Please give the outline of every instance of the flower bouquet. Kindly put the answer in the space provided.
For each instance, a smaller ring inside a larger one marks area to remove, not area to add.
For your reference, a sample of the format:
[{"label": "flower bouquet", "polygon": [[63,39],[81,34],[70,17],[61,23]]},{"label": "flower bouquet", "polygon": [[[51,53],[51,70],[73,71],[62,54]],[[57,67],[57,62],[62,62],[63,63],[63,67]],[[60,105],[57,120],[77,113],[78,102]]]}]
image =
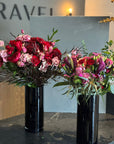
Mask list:
[{"label": "flower bouquet", "polygon": [[[53,29],[53,34],[50,36],[48,36],[48,41],[45,40],[39,37],[31,37],[30,35],[24,34],[24,32],[22,29],[22,34],[16,37],[15,36],[15,40],[10,40],[10,42],[6,45],[4,50],[0,50],[0,66],[2,70],[0,72],[1,81],[5,80],[6,81],[10,83],[14,83],[17,85],[22,86],[37,87],[43,85],[47,82],[49,78],[54,78],[58,73],[58,71],[57,71],[61,58],[61,53],[59,49],[55,47],[55,42],[59,40],[51,41],[54,35],[54,34],[58,31]],[[3,41],[0,41],[2,47],[4,45]]]},{"label": "flower bouquet", "polygon": [[87,53],[85,46],[83,48],[77,48],[73,49],[70,53],[65,53],[61,61],[61,71],[63,74],[64,81],[56,83],[54,86],[54,87],[59,86],[66,86],[67,89],[64,94],[69,94],[69,92],[72,96],[76,96],[77,98],[77,100],[80,95],[85,95],[84,99],[88,100],[91,95],[96,95],[98,94],[103,95],[111,91],[111,85],[110,80],[113,80],[114,76],[114,53],[111,49],[110,51],[109,48],[112,44],[112,40],[105,45],[105,48],[102,49],[101,53],[91,52],[93,53]]},{"label": "flower bouquet", "polygon": [[[24,34],[24,33],[23,29],[21,32],[22,34],[16,37],[15,36],[15,40],[12,40],[6,45],[4,50],[0,50],[0,65],[1,69],[0,74],[0,79],[1,83],[3,81],[8,82],[11,84],[15,84],[18,86],[25,86],[25,130],[33,133],[37,133],[43,130],[43,119],[44,114],[43,103],[43,87],[45,83],[48,83],[48,79],[52,78],[54,80],[56,75],[60,74],[58,70],[61,58],[61,53],[59,49],[55,46],[55,44],[58,40],[51,41],[53,37],[57,32],[58,31],[53,29],[53,32],[51,36],[48,35],[48,41],[44,40],[43,38],[37,37],[31,37],[30,35]],[[4,42],[0,40],[0,45],[4,47]]]}]

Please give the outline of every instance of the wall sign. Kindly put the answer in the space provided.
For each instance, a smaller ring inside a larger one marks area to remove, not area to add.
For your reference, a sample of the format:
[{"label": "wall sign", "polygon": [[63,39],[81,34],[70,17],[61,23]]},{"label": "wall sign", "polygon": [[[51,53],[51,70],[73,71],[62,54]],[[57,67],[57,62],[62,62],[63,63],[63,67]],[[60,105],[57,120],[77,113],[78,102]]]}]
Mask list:
[{"label": "wall sign", "polygon": [[[6,14],[7,6],[7,4],[3,3],[5,2],[0,2],[0,17],[2,17],[2,19],[10,19],[10,20],[14,18],[14,17],[18,17],[19,20],[22,20],[23,18],[23,14],[20,9],[18,4],[14,3],[12,6],[11,10],[7,16],[7,12]],[[27,6],[28,5],[23,5],[22,7],[24,11],[24,13],[29,21],[30,19],[30,14],[31,16],[34,15],[35,9],[37,11],[37,15],[39,16],[42,15],[46,15],[46,11],[44,10],[48,9],[50,15],[52,16],[53,14],[53,8],[48,8],[44,6],[38,6],[38,7],[33,5],[33,7],[32,5],[30,10]]]}]

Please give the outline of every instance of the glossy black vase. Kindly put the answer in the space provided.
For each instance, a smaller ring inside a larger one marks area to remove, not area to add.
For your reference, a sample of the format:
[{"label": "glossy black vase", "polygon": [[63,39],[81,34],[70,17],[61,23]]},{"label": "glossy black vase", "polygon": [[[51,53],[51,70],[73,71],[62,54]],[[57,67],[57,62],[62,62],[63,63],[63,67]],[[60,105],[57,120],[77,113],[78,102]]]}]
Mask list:
[{"label": "glossy black vase", "polygon": [[97,96],[91,96],[87,102],[83,99],[84,96],[83,95],[79,97],[79,100],[80,104],[78,104],[77,113],[77,144],[98,144],[98,124],[99,108],[99,97]]},{"label": "glossy black vase", "polygon": [[43,101],[43,86],[35,88],[33,88],[26,86],[25,89],[25,130],[32,133],[37,133],[43,130],[43,124],[44,116]]}]

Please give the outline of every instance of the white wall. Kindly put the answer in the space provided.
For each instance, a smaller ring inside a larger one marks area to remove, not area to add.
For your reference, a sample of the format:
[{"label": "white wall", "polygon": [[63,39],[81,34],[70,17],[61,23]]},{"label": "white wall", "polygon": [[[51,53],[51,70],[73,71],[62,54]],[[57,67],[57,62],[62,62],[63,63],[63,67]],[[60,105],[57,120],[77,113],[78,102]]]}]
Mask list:
[{"label": "white wall", "polygon": [[[111,2],[111,0],[85,0],[85,16],[109,16],[113,17],[112,16],[114,17],[114,3]],[[109,36],[109,40],[113,40],[114,42],[114,22],[111,22],[110,25]]]}]

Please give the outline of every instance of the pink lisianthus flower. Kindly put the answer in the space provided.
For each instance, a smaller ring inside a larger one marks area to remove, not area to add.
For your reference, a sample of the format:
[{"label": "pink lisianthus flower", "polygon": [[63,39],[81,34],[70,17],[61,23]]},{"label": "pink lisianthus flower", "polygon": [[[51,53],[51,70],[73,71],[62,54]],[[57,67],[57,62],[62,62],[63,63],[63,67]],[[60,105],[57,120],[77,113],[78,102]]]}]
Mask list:
[{"label": "pink lisianthus flower", "polygon": [[20,67],[24,67],[25,64],[23,63],[25,62],[19,61],[18,60],[17,65]]},{"label": "pink lisianthus flower", "polygon": [[52,61],[52,65],[56,66],[57,67],[59,65],[60,61],[58,57],[57,56],[53,58]]},{"label": "pink lisianthus flower", "polygon": [[76,70],[76,75],[80,76],[78,75],[82,74],[83,70],[83,67],[81,65],[80,67],[76,67],[75,72]]},{"label": "pink lisianthus flower", "polygon": [[7,56],[7,50],[1,50],[0,53],[1,58],[2,56],[3,62],[7,62],[7,58],[8,54]]},{"label": "pink lisianthus flower", "polygon": [[3,47],[4,45],[4,41],[0,40],[0,47]]},{"label": "pink lisianthus flower", "polygon": [[82,80],[82,83],[85,84],[88,82],[89,82],[90,74],[88,73],[83,73],[79,74],[79,76],[87,79],[88,80]]}]

